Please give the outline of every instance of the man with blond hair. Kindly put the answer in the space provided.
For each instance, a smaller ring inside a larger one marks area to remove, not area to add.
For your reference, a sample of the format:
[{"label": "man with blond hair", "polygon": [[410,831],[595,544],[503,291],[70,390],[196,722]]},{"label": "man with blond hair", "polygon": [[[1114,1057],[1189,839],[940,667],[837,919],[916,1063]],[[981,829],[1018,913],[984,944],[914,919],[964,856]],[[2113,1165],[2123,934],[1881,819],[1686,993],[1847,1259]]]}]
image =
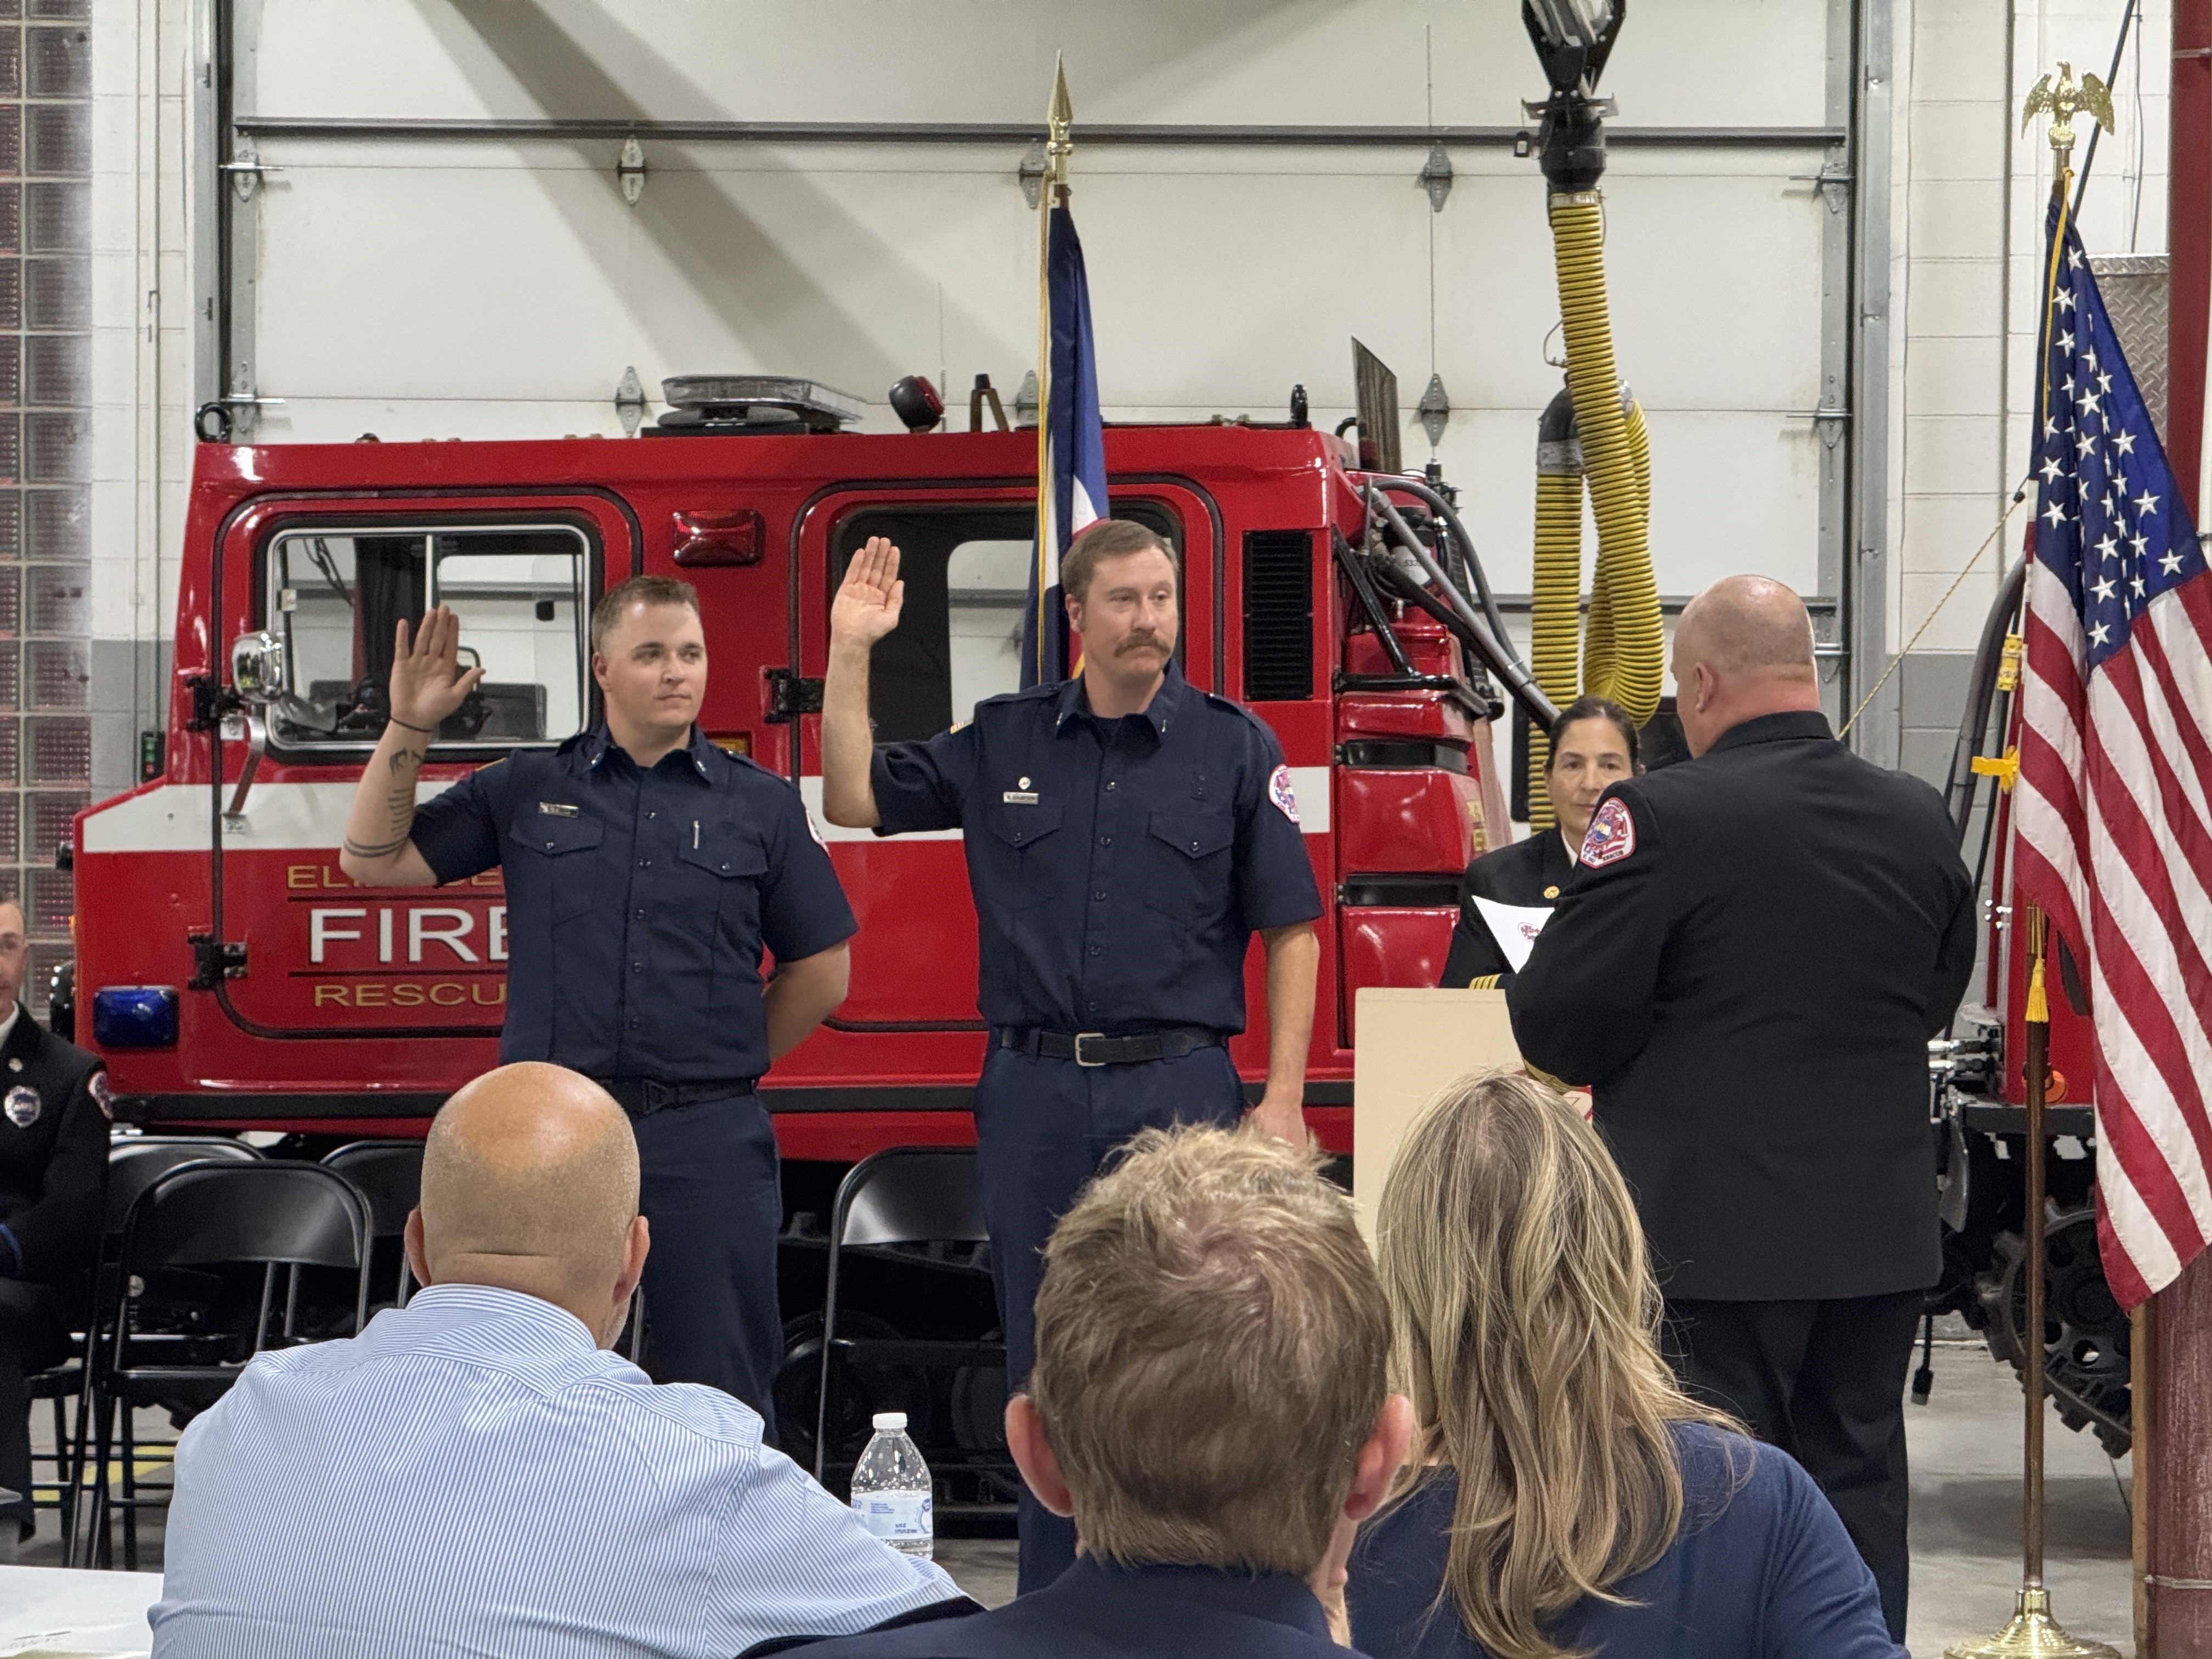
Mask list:
[{"label": "man with blond hair", "polygon": [[1007,1406],[1009,1447],[1037,1500],[1074,1522],[1082,1553],[1057,1581],[991,1613],[827,1643],[808,1650],[809,1659],[978,1659],[1101,1650],[1131,1657],[1205,1653],[1211,1659],[1316,1659],[1340,1653],[1326,1616],[1356,1524],[1378,1507],[1407,1452],[1411,1407],[1385,1388],[1389,1315],[1347,1198],[1320,1177],[1315,1156],[1256,1132],[1188,1127],[1144,1132],[1061,1220],[1047,1247],[1029,1389]]},{"label": "man with blond hair", "polygon": [[648,1254],[648,1223],[639,1212],[639,1155],[624,1112],[591,1080],[546,1063],[519,1063],[490,1073],[457,1093],[437,1115],[425,1149],[420,1206],[406,1223],[407,1255],[423,1286],[404,1308],[380,1312],[360,1337],[259,1355],[222,1401],[189,1425],[179,1446],[162,1598],[149,1613],[161,1659],[392,1659],[423,1654],[505,1654],[576,1659],[641,1655],[723,1659],[776,1638],[855,1632],[900,1619],[973,1609],[940,1570],[895,1552],[763,1438],[759,1416],[720,1390],[697,1384],[657,1385],[611,1352]]}]

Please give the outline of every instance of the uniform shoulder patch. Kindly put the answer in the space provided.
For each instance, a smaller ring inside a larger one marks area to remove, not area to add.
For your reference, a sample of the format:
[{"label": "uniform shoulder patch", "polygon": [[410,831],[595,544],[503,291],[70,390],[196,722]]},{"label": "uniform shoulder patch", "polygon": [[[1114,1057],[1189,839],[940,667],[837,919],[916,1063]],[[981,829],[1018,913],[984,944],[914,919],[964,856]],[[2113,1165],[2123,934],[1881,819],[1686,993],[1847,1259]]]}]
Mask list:
[{"label": "uniform shoulder patch", "polygon": [[1273,769],[1269,779],[1269,797],[1274,805],[1292,824],[1301,823],[1296,794],[1290,772],[1286,765],[1279,764]]},{"label": "uniform shoulder patch", "polygon": [[1633,818],[1625,803],[1616,797],[1602,801],[1592,818],[1577,860],[1587,867],[1601,868],[1626,859],[1635,852],[1637,841]]}]

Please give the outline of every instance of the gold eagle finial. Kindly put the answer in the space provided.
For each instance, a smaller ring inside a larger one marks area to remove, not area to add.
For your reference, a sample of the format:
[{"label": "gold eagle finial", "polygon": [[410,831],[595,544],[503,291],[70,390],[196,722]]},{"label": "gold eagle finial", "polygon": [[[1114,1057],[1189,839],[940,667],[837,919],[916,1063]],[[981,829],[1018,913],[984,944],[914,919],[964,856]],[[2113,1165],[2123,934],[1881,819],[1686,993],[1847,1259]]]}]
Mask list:
[{"label": "gold eagle finial", "polygon": [[2076,85],[2069,61],[2060,59],[2057,76],[2046,74],[2031,89],[2023,108],[2023,135],[2037,114],[2048,112],[2054,118],[2049,135],[2054,150],[2069,151],[2075,139],[2071,119],[2078,112],[2086,112],[2108,133],[2115,130],[2109,88],[2093,73],[2085,73]]}]

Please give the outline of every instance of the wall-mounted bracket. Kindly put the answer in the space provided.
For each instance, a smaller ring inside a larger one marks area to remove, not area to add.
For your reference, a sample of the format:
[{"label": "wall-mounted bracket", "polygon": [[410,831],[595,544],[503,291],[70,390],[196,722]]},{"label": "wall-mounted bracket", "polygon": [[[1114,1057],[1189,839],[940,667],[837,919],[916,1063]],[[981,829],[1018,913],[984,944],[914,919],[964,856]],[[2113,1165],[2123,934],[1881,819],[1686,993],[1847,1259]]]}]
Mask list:
[{"label": "wall-mounted bracket", "polygon": [[1039,204],[1042,184],[1048,165],[1046,143],[1042,137],[1034,141],[1022,155],[1018,169],[1018,182],[1030,208],[1034,209]]},{"label": "wall-mounted bracket", "polygon": [[1452,410],[1449,397],[1439,374],[1433,374],[1417,406],[1417,412],[1429,443],[1432,448],[1438,444],[1448,425]]},{"label": "wall-mounted bracket", "polygon": [[644,389],[634,365],[627,368],[615,392],[613,402],[626,437],[635,437],[649,404]]},{"label": "wall-mounted bracket", "polygon": [[618,184],[626,202],[634,206],[640,199],[646,184],[647,165],[644,153],[639,139],[633,134],[625,138],[619,154],[616,173]]},{"label": "wall-mounted bracket", "polygon": [[1441,212],[1451,191],[1455,175],[1449,157],[1443,145],[1439,143],[1433,146],[1416,180],[1425,190],[1434,212]]}]

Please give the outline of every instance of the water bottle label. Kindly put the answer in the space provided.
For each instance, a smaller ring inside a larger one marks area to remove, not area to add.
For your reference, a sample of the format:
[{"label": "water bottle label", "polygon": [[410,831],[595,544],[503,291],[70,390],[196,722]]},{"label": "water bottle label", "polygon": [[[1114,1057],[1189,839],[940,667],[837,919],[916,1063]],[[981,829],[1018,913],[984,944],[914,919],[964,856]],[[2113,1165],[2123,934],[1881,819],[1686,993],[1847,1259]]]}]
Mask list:
[{"label": "water bottle label", "polygon": [[853,1508],[872,1534],[886,1541],[928,1539],[933,1535],[933,1498],[927,1492],[892,1492],[856,1494],[851,1498]]}]

